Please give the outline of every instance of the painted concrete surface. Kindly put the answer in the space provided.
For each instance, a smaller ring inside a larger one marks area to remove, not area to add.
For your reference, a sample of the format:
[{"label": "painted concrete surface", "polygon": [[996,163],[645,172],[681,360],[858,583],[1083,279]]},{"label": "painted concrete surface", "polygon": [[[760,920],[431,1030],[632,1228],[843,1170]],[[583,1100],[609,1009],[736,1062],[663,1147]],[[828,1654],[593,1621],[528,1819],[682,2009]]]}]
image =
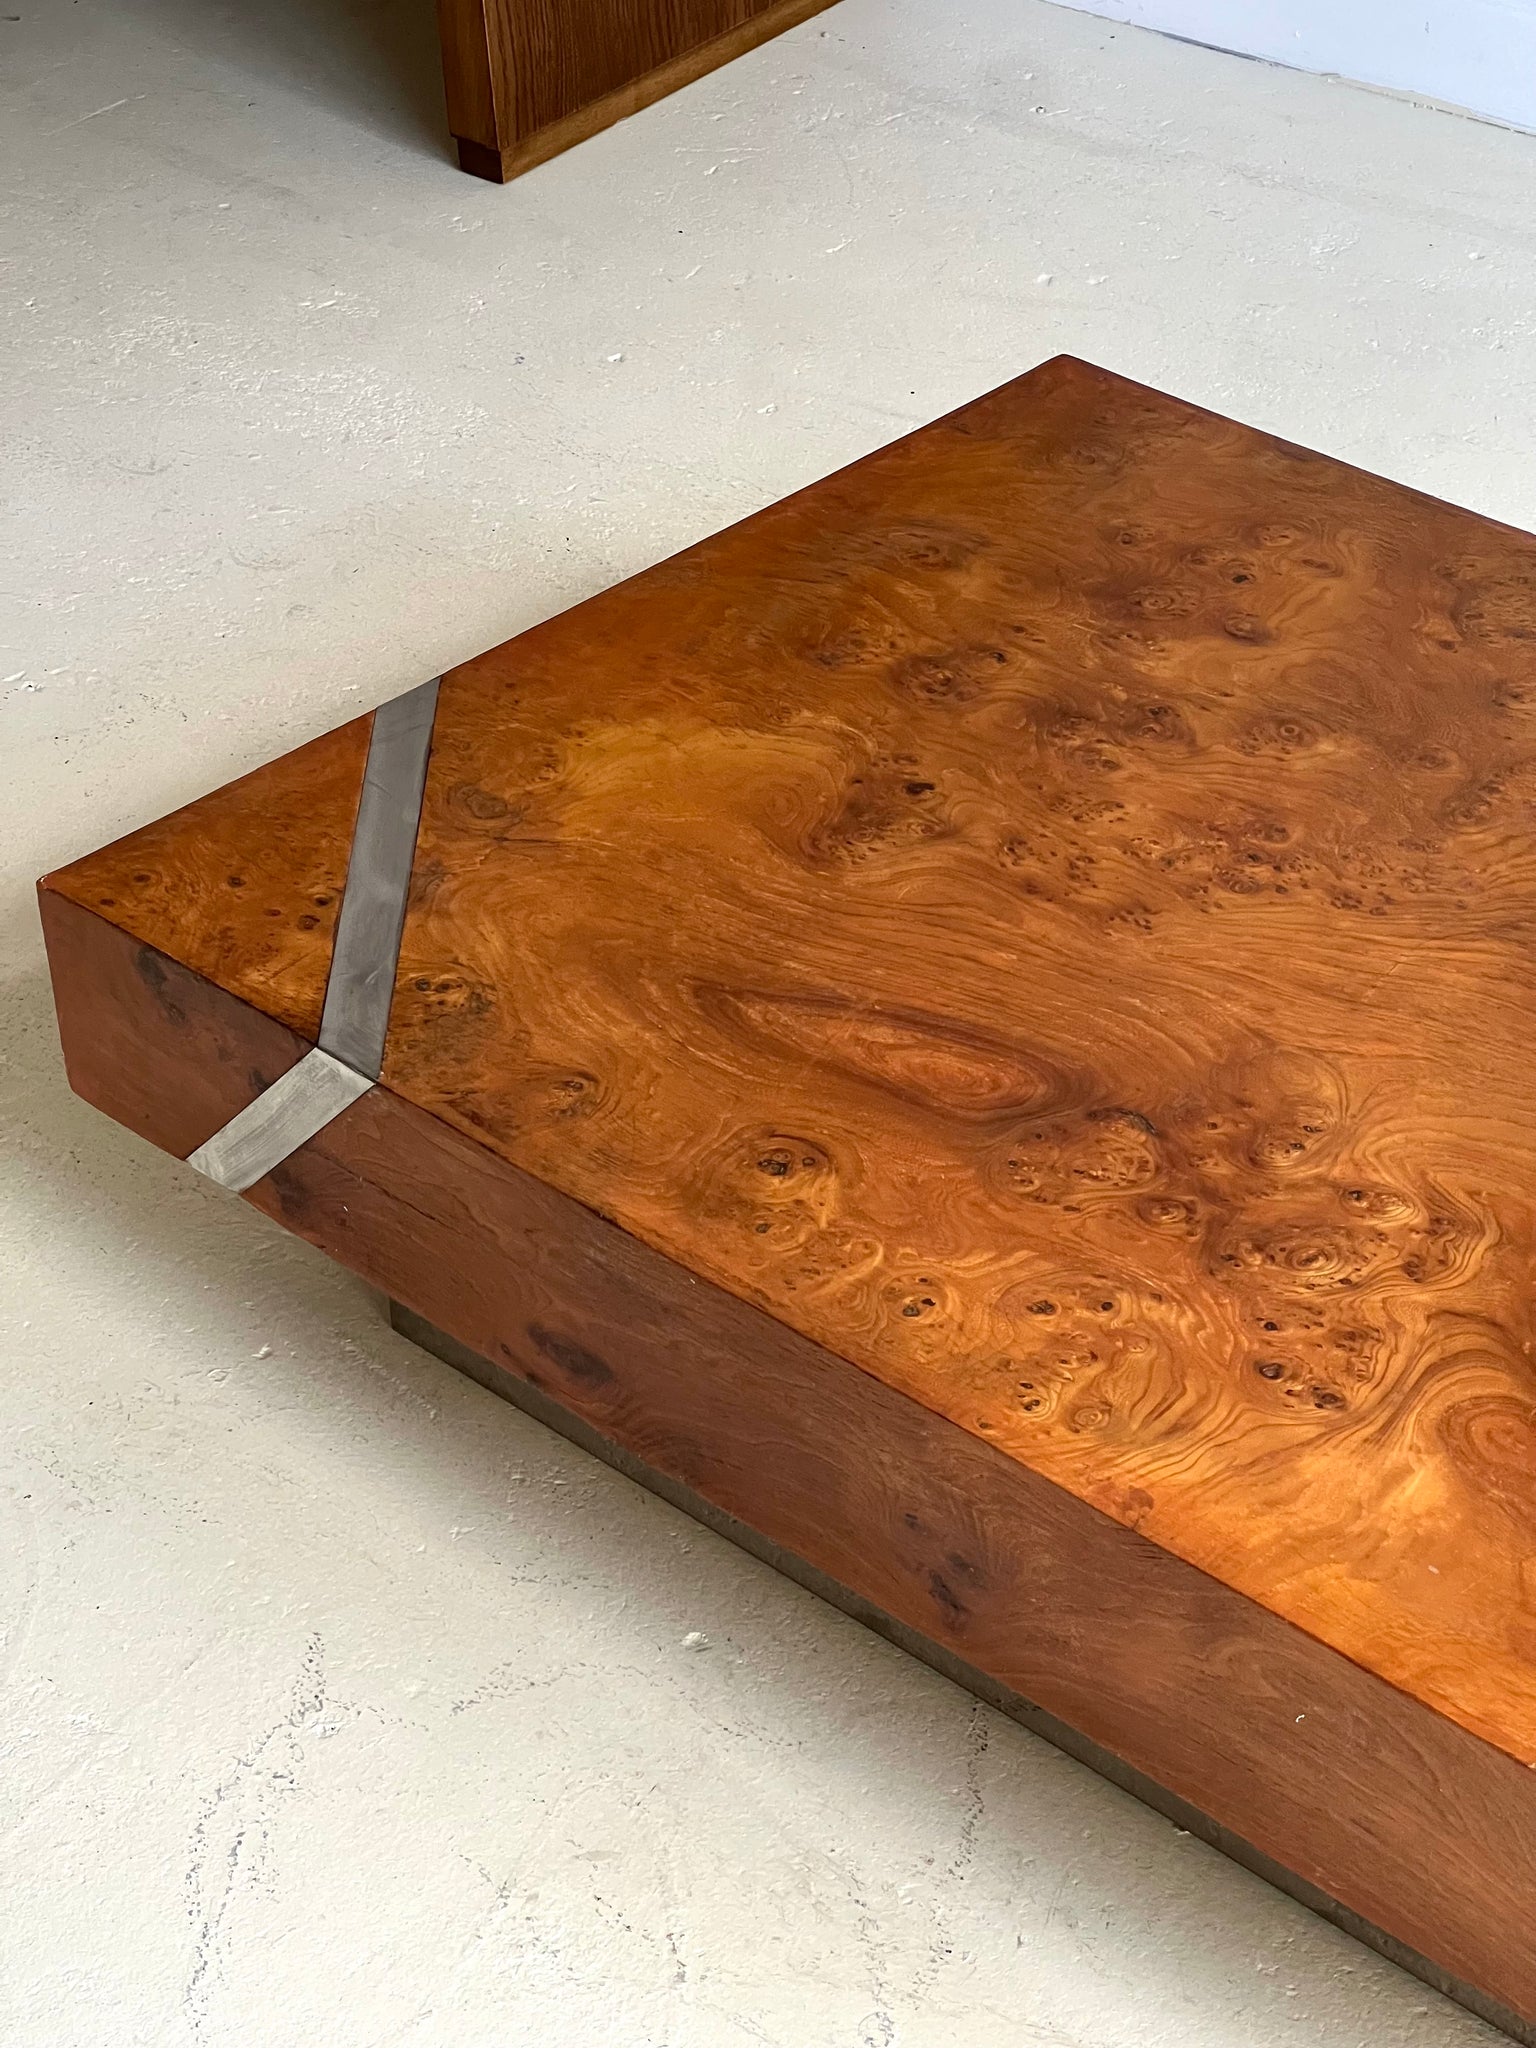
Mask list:
[{"label": "painted concrete surface", "polygon": [[1473,2048],[1489,2031],[1029,1737],[395,1338],[362,1288],[231,1199],[73,1102],[61,1084],[30,878],[1065,348],[1518,523],[1536,526],[1533,140],[1021,0],[854,0],[503,192],[462,178],[444,160],[428,11],[413,0],[13,0],[0,26],[5,476],[0,1121],[3,1125],[0,1770],[0,2041],[16,2048],[1052,2048]]}]

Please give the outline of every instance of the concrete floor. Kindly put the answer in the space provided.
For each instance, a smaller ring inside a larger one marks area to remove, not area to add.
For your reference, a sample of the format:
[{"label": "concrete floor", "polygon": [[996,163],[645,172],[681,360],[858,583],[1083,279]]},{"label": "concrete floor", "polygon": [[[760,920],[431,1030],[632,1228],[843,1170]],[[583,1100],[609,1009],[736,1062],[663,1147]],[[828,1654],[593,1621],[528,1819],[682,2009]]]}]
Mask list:
[{"label": "concrete floor", "polygon": [[30,878],[1066,348],[1514,522],[1536,527],[1535,139],[1019,0],[846,0],[832,12],[504,191],[463,179],[445,160],[427,0],[16,0],[0,23],[5,461],[4,837],[0,1326],[7,1424],[0,1476],[0,1856],[8,1900],[0,2036],[7,2048],[753,2048],[1471,2048],[1490,2032],[1077,1767],[395,1338],[351,1278],[70,1099],[58,1071]]}]

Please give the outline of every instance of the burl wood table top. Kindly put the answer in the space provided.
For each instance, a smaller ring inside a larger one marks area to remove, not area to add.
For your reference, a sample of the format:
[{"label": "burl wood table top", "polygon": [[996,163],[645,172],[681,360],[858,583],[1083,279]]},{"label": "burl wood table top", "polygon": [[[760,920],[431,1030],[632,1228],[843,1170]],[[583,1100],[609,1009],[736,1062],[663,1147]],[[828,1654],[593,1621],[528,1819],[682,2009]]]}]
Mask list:
[{"label": "burl wood table top", "polygon": [[[1269,1608],[1525,1762],[1536,1762],[1536,1438],[1532,1247],[1536,1237],[1536,541],[1068,359],[1062,359],[447,675],[442,690],[382,1084]],[[63,872],[51,885],[310,1038],[316,1035],[369,731],[362,719]]]}]

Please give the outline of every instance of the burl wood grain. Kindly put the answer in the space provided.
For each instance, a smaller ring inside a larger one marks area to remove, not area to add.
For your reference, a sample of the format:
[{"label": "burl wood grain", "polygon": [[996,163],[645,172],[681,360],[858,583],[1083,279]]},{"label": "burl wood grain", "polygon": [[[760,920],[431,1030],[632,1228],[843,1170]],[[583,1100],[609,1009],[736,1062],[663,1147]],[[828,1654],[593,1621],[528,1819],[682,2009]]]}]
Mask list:
[{"label": "burl wood grain", "polygon": [[[1527,1762],[1536,1760],[1536,1426],[1531,1352],[1536,1091],[1530,1071],[1536,890],[1536,542],[1064,358],[455,672],[445,682],[384,1077],[388,1089]],[[190,844],[185,886],[257,944],[269,908]],[[260,1006],[291,1021],[315,996],[306,969],[277,960]],[[60,884],[91,904],[92,861]]]},{"label": "burl wood grain", "polygon": [[830,6],[832,0],[437,0],[450,126],[458,142],[462,169],[495,182],[505,182]]},{"label": "burl wood grain", "polygon": [[318,1034],[335,928],[346,876],[372,722],[371,712],[56,873],[48,884],[266,1012],[312,1041]]},{"label": "burl wood grain", "polygon": [[[983,1441],[661,1255],[386,1087],[374,1089],[246,1196],[249,1201],[564,1404],[642,1459],[1213,1815],[1247,1841],[1525,2021],[1536,2020],[1535,1776],[1523,1765]],[[181,1151],[303,1052],[297,1035],[51,891],[43,905],[71,1081],[87,1098],[172,1151]]]}]

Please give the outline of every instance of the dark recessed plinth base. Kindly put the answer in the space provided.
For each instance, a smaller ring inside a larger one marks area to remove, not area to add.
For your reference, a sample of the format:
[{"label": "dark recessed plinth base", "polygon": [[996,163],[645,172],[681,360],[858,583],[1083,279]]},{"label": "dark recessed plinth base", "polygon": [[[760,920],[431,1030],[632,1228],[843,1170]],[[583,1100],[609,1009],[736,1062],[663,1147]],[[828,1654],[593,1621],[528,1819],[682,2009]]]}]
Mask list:
[{"label": "dark recessed plinth base", "polygon": [[505,183],[515,172],[508,169],[502,151],[461,136],[454,137],[460,168],[467,173],[498,184]]},{"label": "dark recessed plinth base", "polygon": [[486,1359],[398,1301],[389,1302],[390,1323],[396,1331],[501,1398],[841,1610],[1160,1813],[1178,1827],[1209,1844],[1434,1989],[1508,2034],[1525,2048],[1536,2048],[1536,2029],[1274,1861],[1211,1818],[1059,1720],[896,1619],[617,1444],[530,1382]]}]

